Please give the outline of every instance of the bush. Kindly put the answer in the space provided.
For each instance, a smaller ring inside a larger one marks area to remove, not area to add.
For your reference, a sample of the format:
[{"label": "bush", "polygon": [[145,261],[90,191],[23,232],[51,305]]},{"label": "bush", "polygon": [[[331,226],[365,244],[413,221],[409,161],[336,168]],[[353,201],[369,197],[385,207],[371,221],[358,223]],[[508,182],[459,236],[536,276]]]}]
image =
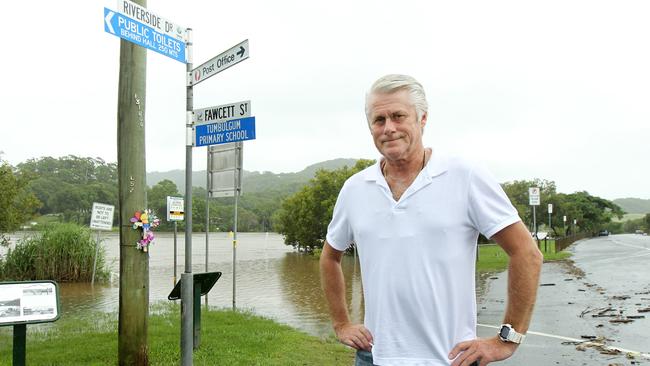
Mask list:
[{"label": "bush", "polygon": [[[25,238],[19,241],[13,250],[8,251],[4,259],[0,259],[0,280],[53,280],[63,282],[91,282],[95,249],[95,242],[89,229],[73,224],[60,224],[48,225],[41,234]],[[108,272],[105,268],[105,251],[101,246],[98,252],[97,263],[96,280],[108,279]]]}]

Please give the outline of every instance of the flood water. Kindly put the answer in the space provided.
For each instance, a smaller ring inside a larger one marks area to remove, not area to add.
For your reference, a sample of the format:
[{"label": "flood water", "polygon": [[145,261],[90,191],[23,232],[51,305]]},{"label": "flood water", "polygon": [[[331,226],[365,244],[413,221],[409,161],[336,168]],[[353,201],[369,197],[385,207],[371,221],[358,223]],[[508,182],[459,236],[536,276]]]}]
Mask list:
[{"label": "flood water", "polygon": [[[238,233],[236,280],[236,305],[238,309],[246,309],[313,334],[321,336],[331,333],[328,311],[320,285],[318,262],[313,256],[298,252],[283,243],[283,237],[275,233]],[[112,282],[92,285],[88,283],[59,283],[62,316],[82,316],[96,311],[117,313],[119,297],[119,237],[117,233],[101,232],[101,243],[106,251],[106,262],[113,275]],[[209,233],[208,260],[208,271],[221,271],[222,276],[209,293],[208,302],[210,307],[231,308],[233,299],[232,240],[228,233]],[[156,233],[155,243],[150,249],[150,303],[168,302],[167,297],[173,287],[174,269],[174,233]],[[353,256],[345,256],[343,264],[351,320],[361,322],[363,318],[362,292],[360,270]],[[192,271],[196,273],[205,272],[205,258],[206,238],[205,233],[195,233],[192,238]],[[178,281],[184,271],[185,255],[184,232],[179,232],[177,238],[177,262],[176,271]],[[21,234],[10,236],[14,243]]]}]

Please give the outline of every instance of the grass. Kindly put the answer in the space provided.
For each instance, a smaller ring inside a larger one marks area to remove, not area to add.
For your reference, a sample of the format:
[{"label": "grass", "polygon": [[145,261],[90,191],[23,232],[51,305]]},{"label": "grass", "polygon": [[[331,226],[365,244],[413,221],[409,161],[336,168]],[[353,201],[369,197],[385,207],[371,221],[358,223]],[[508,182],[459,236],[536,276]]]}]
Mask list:
[{"label": "grass", "polygon": [[[479,258],[476,265],[477,271],[482,272],[506,270],[508,263],[508,257],[504,250],[499,245],[479,245]],[[563,251],[555,253],[555,240],[548,240],[545,248],[543,239],[540,243],[540,249],[544,257],[544,261],[555,261],[564,259],[570,257],[570,253]]]},{"label": "grass", "polygon": [[[50,224],[40,233],[21,239],[13,249],[7,252],[6,258],[0,259],[0,280],[10,281],[47,279],[64,282],[66,281],[91,282],[95,251],[95,242],[89,229],[73,224],[65,224]],[[104,267],[104,247],[99,247],[97,262],[97,278],[102,279],[108,277],[108,272]]]},{"label": "grass", "polygon": [[[204,310],[202,314],[201,346],[193,355],[194,365],[352,365],[354,353],[333,339],[323,339],[306,334],[292,328],[246,312],[235,312],[228,310]],[[96,314],[84,319],[60,319],[56,327],[45,327],[41,330],[35,330],[36,326],[27,326],[27,340],[26,363],[32,365],[117,365],[117,313],[107,314]],[[163,311],[153,311],[149,319],[149,365],[180,365],[180,312],[178,304],[164,305]],[[12,345],[11,327],[0,328],[0,366],[11,365]]]}]

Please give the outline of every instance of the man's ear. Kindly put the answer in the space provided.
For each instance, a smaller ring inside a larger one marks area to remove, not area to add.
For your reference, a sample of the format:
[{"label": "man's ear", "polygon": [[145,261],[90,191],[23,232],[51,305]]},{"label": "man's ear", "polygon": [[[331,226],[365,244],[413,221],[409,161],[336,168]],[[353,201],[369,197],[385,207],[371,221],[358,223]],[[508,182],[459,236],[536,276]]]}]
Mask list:
[{"label": "man's ear", "polygon": [[421,129],[424,130],[424,128],[427,122],[427,113],[425,112],[422,117],[421,120]]}]

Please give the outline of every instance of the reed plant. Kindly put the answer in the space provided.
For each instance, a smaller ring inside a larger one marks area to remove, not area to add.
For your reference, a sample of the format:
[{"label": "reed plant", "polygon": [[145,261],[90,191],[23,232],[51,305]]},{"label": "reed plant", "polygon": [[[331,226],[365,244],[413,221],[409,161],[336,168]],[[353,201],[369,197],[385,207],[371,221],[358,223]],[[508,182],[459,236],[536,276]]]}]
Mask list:
[{"label": "reed plant", "polygon": [[[60,282],[91,282],[96,241],[92,238],[91,231],[87,228],[72,223],[49,224],[43,231],[20,240],[13,249],[9,250],[4,258],[0,259],[0,280],[8,281],[41,280],[54,280]],[[105,267],[105,252],[101,245],[98,252],[97,263],[96,280],[102,280],[108,278],[108,272]]]}]

